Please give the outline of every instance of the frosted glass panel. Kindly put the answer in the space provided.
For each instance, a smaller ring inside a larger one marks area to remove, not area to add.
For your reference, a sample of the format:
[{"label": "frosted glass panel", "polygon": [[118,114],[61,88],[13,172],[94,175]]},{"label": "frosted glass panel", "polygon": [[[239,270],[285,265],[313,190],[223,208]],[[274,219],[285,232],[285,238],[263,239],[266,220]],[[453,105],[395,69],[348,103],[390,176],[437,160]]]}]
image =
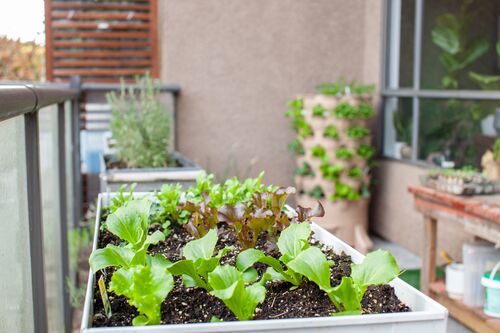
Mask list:
[{"label": "frosted glass panel", "polygon": [[65,283],[62,272],[61,257],[60,218],[59,168],[58,157],[57,105],[53,105],[40,110],[39,115],[40,149],[40,164],[42,195],[42,214],[43,222],[45,279],[48,315],[49,332],[64,332],[64,324],[63,290]]},{"label": "frosted glass panel", "polygon": [[0,286],[0,332],[12,332],[29,333],[34,332],[31,280],[31,272],[27,195],[26,165],[24,131],[24,117],[18,117],[0,123],[0,140],[1,144],[0,155],[0,222],[1,226],[0,239]]},{"label": "frosted glass panel", "polygon": [[[66,182],[66,190],[67,196],[66,200],[67,210],[66,209],[67,217],[67,222],[68,238],[71,243],[71,232],[75,224],[74,208],[75,204],[73,195],[74,191],[73,166],[73,149],[72,145],[71,102],[65,102],[65,147],[66,151],[65,156],[65,164],[66,168],[65,172]],[[76,283],[75,279],[77,260],[75,253],[70,253],[70,257],[69,274],[75,284]],[[69,244],[70,250],[71,252],[71,244]]]}]

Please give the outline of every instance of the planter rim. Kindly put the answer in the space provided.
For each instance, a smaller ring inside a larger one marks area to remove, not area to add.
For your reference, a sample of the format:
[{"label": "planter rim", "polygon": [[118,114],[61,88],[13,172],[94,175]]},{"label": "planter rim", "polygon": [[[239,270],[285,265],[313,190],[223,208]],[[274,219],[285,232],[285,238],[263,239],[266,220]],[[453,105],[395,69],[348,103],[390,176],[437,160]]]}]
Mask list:
[{"label": "planter rim", "polygon": [[[119,332],[132,333],[146,332],[167,333],[231,332],[266,331],[273,329],[280,330],[298,328],[314,328],[374,324],[385,324],[409,322],[416,322],[435,321],[444,322],[445,328],[448,315],[448,310],[443,306],[397,277],[389,284],[395,288],[399,298],[411,308],[411,312],[360,315],[354,316],[318,317],[238,321],[214,323],[175,324],[142,326],[108,327],[88,327],[92,317],[93,293],[94,275],[90,269],[82,318],[81,333],[115,333]],[[335,252],[344,251],[351,256],[352,260],[358,264],[365,256],[315,223],[311,222],[313,232],[317,239],[334,248]],[[98,197],[97,210],[92,252],[97,248],[100,225],[100,219],[103,200],[108,200],[118,193],[100,193]],[[133,195],[137,197],[152,196],[151,192],[138,192]],[[330,242],[324,242],[327,238]]]},{"label": "planter rim", "polygon": [[177,167],[151,168],[134,168],[112,169],[107,169],[105,161],[105,156],[111,156],[114,154],[105,154],[101,156],[102,171],[100,177],[111,183],[122,182],[132,182],[136,181],[145,182],[170,181],[189,181],[194,179],[203,172],[204,172],[202,168],[178,152],[174,152],[172,155],[174,159],[182,163],[185,166]]}]

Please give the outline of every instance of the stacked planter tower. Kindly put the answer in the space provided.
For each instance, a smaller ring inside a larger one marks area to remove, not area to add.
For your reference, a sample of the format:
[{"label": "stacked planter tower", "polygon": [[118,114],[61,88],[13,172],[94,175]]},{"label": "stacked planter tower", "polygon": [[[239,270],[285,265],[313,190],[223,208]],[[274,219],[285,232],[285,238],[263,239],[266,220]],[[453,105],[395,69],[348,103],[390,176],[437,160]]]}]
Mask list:
[{"label": "stacked planter tower", "polygon": [[371,138],[368,122],[373,115],[372,96],[373,86],[358,86],[352,83],[347,84],[342,81],[338,83],[318,86],[318,94],[300,96],[289,103],[290,108],[287,114],[292,120],[292,127],[297,133],[297,139],[288,146],[296,153],[297,168],[295,175],[295,181],[298,192],[297,203],[302,206],[310,206],[317,200],[321,201],[326,211],[325,218],[317,220],[320,225],[363,252],[368,251],[373,245],[367,234],[370,175],[370,161],[374,151],[370,144]]}]

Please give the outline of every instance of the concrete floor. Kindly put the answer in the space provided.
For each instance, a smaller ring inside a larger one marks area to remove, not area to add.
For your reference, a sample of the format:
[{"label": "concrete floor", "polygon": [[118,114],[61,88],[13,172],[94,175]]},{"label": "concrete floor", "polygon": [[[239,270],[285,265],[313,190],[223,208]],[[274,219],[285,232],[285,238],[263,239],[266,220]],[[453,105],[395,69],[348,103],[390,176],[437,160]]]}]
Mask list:
[{"label": "concrete floor", "polygon": [[[395,243],[389,242],[379,237],[373,236],[372,239],[374,242],[374,249],[382,249],[390,251],[394,255],[401,269],[413,269],[421,267],[421,261],[420,257],[411,252],[406,249]],[[447,331],[449,333],[472,333],[474,332],[461,324],[457,321],[451,317],[449,317]]]}]

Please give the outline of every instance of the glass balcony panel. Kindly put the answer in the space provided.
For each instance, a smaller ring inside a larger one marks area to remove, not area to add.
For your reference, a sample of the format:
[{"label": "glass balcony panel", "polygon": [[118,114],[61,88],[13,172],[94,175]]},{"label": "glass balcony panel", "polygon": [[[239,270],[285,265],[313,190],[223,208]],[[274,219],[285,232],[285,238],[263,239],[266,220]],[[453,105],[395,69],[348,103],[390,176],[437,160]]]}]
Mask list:
[{"label": "glass balcony panel", "polygon": [[59,184],[60,178],[58,158],[58,138],[57,115],[57,105],[53,105],[39,110],[40,157],[41,186],[42,190],[42,210],[44,241],[44,257],[45,273],[46,295],[47,299],[49,332],[64,332],[64,316],[63,291],[65,287],[65,282],[63,276],[61,260],[61,248],[60,225],[61,221],[60,210],[60,199]]},{"label": "glass balcony panel", "polygon": [[27,191],[26,160],[24,122],[23,116],[0,122],[0,141],[2,145],[0,152],[0,206],[0,221],[1,225],[0,242],[0,296],[0,332],[20,332],[25,333],[34,332],[33,321],[33,313],[30,250],[28,212]]}]

